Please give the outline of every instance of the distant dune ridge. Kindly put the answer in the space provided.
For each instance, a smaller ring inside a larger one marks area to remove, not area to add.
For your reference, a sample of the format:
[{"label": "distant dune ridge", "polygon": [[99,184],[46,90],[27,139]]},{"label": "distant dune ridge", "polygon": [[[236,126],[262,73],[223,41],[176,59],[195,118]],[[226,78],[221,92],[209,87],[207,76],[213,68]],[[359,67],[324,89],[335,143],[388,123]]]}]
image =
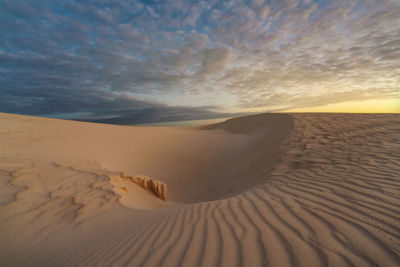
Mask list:
[{"label": "distant dune ridge", "polygon": [[77,122],[0,113],[0,266],[280,266],[400,266],[400,114],[262,114],[234,118],[221,123],[197,127],[129,127]]}]

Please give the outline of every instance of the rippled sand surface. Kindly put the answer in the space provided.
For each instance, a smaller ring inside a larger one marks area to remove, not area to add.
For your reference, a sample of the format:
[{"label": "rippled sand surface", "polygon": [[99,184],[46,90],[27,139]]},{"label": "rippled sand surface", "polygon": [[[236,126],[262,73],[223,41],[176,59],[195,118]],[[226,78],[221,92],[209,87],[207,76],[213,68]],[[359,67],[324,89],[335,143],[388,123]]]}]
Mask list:
[{"label": "rippled sand surface", "polygon": [[[4,114],[0,115],[0,266],[11,266],[234,266],[400,266],[400,116],[395,114],[262,114],[231,119],[225,122],[201,127],[180,128],[176,127],[131,127],[104,125]],[[168,186],[168,201],[163,201],[150,192],[123,179],[124,175],[144,175],[165,182]]]}]

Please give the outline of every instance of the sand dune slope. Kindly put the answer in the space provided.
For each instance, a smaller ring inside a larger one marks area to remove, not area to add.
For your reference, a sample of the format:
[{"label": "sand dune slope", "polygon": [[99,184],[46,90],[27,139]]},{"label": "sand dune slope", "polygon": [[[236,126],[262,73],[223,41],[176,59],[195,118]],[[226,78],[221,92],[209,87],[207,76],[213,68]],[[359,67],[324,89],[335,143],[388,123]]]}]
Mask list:
[{"label": "sand dune slope", "polygon": [[[400,115],[342,114],[264,114],[233,119],[220,124],[193,128],[126,127],[74,122],[0,114],[0,266],[127,266],[395,266],[400,266]],[[126,182],[123,175],[144,175],[168,183],[168,201],[163,201],[140,187]]]}]

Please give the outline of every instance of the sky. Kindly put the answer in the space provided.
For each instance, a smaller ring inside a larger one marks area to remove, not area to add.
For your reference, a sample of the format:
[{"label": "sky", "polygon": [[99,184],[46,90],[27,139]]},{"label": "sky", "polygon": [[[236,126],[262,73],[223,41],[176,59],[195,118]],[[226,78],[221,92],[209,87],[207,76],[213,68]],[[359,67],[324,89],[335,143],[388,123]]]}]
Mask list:
[{"label": "sky", "polygon": [[259,112],[400,112],[400,0],[312,0],[190,1],[186,0],[144,1],[110,0],[63,1],[41,0],[0,0],[0,112],[13,113],[118,124],[129,124],[217,118]]}]

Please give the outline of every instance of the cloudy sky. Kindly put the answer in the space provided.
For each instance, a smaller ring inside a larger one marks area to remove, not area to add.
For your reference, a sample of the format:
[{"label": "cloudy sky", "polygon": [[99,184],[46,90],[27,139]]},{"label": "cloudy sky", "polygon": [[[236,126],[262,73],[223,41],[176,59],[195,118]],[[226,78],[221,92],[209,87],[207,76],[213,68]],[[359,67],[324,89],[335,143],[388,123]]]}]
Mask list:
[{"label": "cloudy sky", "polygon": [[315,110],[322,106],[341,105],[345,103],[367,103],[372,112],[376,111],[371,103],[390,103],[399,109],[400,89],[400,0],[306,0],[198,1],[178,0],[164,1],[92,0],[83,1],[1,0],[0,5],[0,112],[16,113],[122,124],[212,118],[252,112],[296,110]]}]

